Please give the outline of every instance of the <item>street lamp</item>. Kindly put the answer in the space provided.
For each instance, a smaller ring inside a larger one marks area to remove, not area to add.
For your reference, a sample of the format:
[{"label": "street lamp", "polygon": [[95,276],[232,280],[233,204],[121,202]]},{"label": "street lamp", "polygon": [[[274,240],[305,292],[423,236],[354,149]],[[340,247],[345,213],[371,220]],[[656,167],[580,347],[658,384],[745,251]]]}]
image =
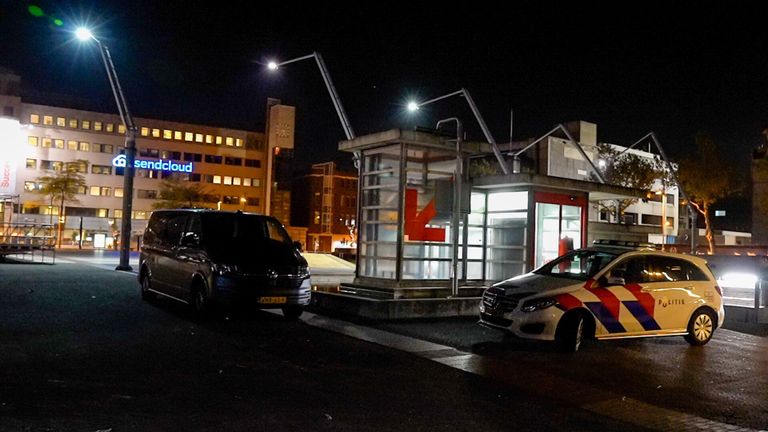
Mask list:
[{"label": "street lamp", "polygon": [[486,124],[468,90],[464,88],[463,89],[423,102],[409,101],[407,107],[409,111],[414,112],[420,109],[421,107],[434,102],[454,96],[459,95],[463,96],[468,103],[485,136],[488,143],[491,144],[493,152],[502,170],[505,175],[511,173],[501,153],[496,142]]},{"label": "street lamp", "polygon": [[[311,54],[280,62],[270,61],[267,64],[267,69],[273,72],[277,71],[280,67],[291,63],[314,58],[325,84],[344,131],[346,137],[349,141],[355,138],[355,134],[344,109],[340,98],[337,93],[329,72],[320,53],[314,52]],[[266,213],[269,214],[272,184],[272,156],[271,152],[268,156],[267,178],[266,201],[265,205]],[[358,169],[358,175],[360,175],[359,153],[355,152],[354,156],[355,164]]]},{"label": "street lamp", "polygon": [[98,45],[121,119],[126,128],[125,137],[125,161],[122,210],[122,220],[120,238],[120,259],[116,270],[132,271],[129,261],[131,235],[131,225],[135,150],[135,144],[137,128],[131,115],[107,46],[100,41],[87,28],[81,27],[75,31],[76,38],[84,42],[94,41]]}]

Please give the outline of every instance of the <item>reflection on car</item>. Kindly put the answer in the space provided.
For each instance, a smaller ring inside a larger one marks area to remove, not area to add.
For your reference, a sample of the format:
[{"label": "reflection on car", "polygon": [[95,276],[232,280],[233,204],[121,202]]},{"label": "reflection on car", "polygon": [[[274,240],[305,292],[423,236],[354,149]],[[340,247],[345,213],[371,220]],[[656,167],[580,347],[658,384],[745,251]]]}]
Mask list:
[{"label": "reflection on car", "polygon": [[715,330],[722,325],[724,318],[722,292],[705,260],[697,257],[663,252],[641,247],[621,247],[605,242],[589,248],[572,251],[528,273],[498,283],[485,290],[480,305],[480,324],[506,330],[520,337],[543,340],[554,340],[562,351],[577,351],[583,338],[609,339],[635,337],[682,335],[691,345],[704,345],[710,340]]},{"label": "reflection on car", "polygon": [[240,212],[231,212],[202,209],[181,209],[177,210],[158,210],[152,213],[145,232],[141,249],[138,278],[141,285],[142,298],[147,299],[160,295],[185,303],[198,316],[204,316],[213,304],[237,304],[255,308],[281,308],[286,318],[297,319],[310,300],[311,289],[307,262],[299,253],[298,244],[293,242],[280,222],[273,217]]}]

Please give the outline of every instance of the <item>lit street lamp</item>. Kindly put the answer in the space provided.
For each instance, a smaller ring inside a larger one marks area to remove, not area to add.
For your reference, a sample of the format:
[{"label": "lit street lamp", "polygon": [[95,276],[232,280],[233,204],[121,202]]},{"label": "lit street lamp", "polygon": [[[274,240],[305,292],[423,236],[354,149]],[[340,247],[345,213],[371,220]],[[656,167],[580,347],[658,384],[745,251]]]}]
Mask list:
[{"label": "lit street lamp", "polygon": [[122,220],[120,238],[120,259],[116,270],[132,271],[129,260],[131,236],[131,225],[135,150],[135,144],[137,128],[131,115],[114,67],[109,50],[106,45],[100,42],[88,29],[81,27],[75,31],[77,38],[84,42],[95,41],[99,48],[122,122],[125,126],[125,161],[122,212]]},{"label": "lit street lamp", "polygon": [[463,96],[468,103],[485,136],[488,143],[491,144],[493,152],[502,170],[505,175],[511,173],[501,153],[496,142],[486,124],[475,103],[467,89],[461,88],[463,89],[423,102],[410,101],[407,105],[408,110],[412,112],[419,110],[421,107],[434,102],[454,96],[459,95]]}]

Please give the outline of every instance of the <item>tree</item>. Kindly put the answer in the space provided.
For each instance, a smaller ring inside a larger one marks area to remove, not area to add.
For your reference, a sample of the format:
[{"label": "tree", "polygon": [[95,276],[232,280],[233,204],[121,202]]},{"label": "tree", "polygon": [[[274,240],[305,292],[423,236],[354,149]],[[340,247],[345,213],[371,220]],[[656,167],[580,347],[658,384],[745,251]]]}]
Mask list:
[{"label": "tree", "polygon": [[710,136],[698,133],[695,140],[697,151],[691,153],[688,158],[681,160],[678,173],[678,177],[684,188],[693,207],[704,217],[708,250],[710,254],[714,253],[714,245],[713,224],[711,218],[711,207],[716,201],[736,192],[738,181],[738,173],[735,165],[721,153]]},{"label": "tree", "polygon": [[[646,190],[650,190],[656,180],[664,178],[666,170],[658,158],[652,161],[631,152],[621,153],[610,144],[600,143],[598,147],[598,157],[601,162],[599,169],[606,183],[631,188]],[[611,215],[616,216],[621,222],[627,208],[638,201],[638,198],[609,201],[602,201],[598,203],[599,208],[609,211]],[[593,181],[597,180],[595,175],[590,176]]]},{"label": "tree", "polygon": [[207,194],[205,188],[200,183],[184,181],[176,177],[170,177],[163,180],[160,187],[159,196],[160,201],[153,204],[153,208],[179,208],[186,207],[190,208],[199,206],[206,201]]},{"label": "tree", "polygon": [[59,206],[59,212],[60,222],[58,227],[57,246],[61,246],[63,228],[66,214],[65,211],[67,203],[78,202],[77,195],[81,193],[86,187],[86,182],[83,173],[87,172],[88,161],[82,160],[76,160],[62,164],[52,174],[48,174],[37,178],[36,180],[41,186],[35,192],[49,199],[51,203],[57,202]]}]

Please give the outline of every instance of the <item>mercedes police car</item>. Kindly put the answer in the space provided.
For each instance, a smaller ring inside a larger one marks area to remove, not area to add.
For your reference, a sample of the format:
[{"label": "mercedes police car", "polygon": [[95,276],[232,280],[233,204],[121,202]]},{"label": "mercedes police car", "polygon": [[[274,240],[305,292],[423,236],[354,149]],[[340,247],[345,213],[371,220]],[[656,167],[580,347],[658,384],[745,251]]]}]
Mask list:
[{"label": "mercedes police car", "polygon": [[652,245],[629,242],[596,241],[592,247],[572,251],[528,273],[497,283],[485,290],[480,305],[480,324],[509,331],[519,337],[543,340],[554,340],[562,351],[578,351],[583,338],[609,339],[635,337],[682,335],[692,345],[705,345],[711,338],[714,331],[722,325],[724,318],[722,292],[705,261],[697,257],[652,250]]}]

